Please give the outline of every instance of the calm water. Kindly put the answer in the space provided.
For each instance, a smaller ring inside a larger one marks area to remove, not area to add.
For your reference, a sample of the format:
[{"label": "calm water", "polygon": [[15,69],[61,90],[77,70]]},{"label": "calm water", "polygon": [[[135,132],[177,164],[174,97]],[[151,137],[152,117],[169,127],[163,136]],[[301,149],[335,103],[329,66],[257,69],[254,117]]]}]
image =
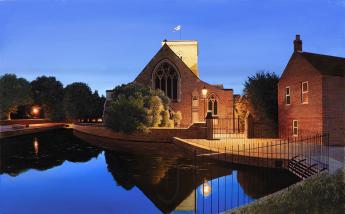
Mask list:
[{"label": "calm water", "polygon": [[158,144],[157,152],[151,149],[147,152],[129,153],[118,151],[103,150],[76,138],[70,130],[59,130],[39,134],[18,137],[0,141],[0,214],[23,213],[48,214],[129,213],[194,213],[216,213],[246,204],[256,199],[288,186],[298,180],[288,172],[267,170],[260,168],[247,168],[221,164],[199,157],[191,157],[171,145]]}]

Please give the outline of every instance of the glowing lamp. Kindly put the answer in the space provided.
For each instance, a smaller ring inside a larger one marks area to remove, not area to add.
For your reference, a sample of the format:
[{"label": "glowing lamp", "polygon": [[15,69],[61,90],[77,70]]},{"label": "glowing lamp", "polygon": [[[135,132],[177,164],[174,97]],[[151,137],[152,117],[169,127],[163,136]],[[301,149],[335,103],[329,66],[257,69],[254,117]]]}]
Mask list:
[{"label": "glowing lamp", "polygon": [[38,107],[34,107],[32,108],[32,112],[34,115],[38,115],[39,113],[39,108]]},{"label": "glowing lamp", "polygon": [[207,90],[205,86],[204,86],[201,92],[202,92],[203,99],[204,98],[206,98],[208,90]]}]

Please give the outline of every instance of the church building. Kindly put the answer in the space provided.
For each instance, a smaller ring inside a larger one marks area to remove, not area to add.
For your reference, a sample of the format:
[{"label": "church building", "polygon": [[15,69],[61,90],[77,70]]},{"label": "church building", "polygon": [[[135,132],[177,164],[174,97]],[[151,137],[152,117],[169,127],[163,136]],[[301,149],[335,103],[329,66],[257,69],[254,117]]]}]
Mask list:
[{"label": "church building", "polygon": [[170,111],[174,112],[181,111],[182,117],[181,126],[188,126],[196,122],[203,122],[208,111],[212,112],[212,115],[216,117],[229,118],[233,117],[233,89],[224,89],[222,85],[215,85],[209,84],[201,80],[199,76],[198,63],[198,42],[194,40],[188,40],[168,41],[164,40],[160,49],[134,80],[134,83],[146,87],[162,90],[171,100]]}]

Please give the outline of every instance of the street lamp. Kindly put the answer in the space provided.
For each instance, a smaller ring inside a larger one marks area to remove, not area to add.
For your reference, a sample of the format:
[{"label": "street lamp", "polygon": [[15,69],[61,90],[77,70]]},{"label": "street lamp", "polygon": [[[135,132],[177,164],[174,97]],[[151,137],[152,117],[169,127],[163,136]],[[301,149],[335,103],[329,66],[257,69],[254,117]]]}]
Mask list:
[{"label": "street lamp", "polygon": [[203,88],[201,91],[203,100],[204,100],[204,119],[206,116],[206,100],[208,91],[205,86],[205,84]]},{"label": "street lamp", "polygon": [[32,114],[35,116],[33,117],[37,117],[38,116],[40,112],[40,108],[37,106],[33,106],[31,112],[32,110]]}]

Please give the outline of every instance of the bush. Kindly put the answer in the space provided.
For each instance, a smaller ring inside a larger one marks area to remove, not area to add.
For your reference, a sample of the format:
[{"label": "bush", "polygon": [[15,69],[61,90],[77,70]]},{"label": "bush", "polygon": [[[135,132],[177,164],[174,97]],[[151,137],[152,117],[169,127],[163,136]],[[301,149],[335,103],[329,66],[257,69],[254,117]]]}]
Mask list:
[{"label": "bush", "polygon": [[149,114],[150,118],[151,118],[150,123],[152,127],[158,127],[162,119],[161,113],[164,109],[164,106],[162,104],[162,100],[157,96],[152,96],[150,102],[150,107],[149,107],[151,110]]},{"label": "bush", "polygon": [[178,112],[174,113],[172,118],[174,123],[174,127],[175,126],[179,127],[182,119],[182,115],[180,111],[176,111]]},{"label": "bush", "polygon": [[105,125],[115,131],[127,133],[132,133],[132,132],[145,130],[148,125],[147,113],[143,106],[143,100],[139,98],[133,98],[135,97],[127,98],[121,96],[116,100],[110,103],[105,113]]},{"label": "bush", "polygon": [[112,100],[107,101],[105,108],[105,116],[104,114],[105,125],[115,131],[129,133],[146,130],[149,127],[169,127],[173,126],[173,122],[170,119],[169,111],[167,111],[170,101],[161,91],[145,88],[132,84],[127,84],[116,87],[113,91],[112,96]]},{"label": "bush", "polygon": [[170,119],[170,115],[168,110],[164,110],[166,111],[162,111],[162,118],[160,126],[163,127],[173,127],[173,123]]}]

